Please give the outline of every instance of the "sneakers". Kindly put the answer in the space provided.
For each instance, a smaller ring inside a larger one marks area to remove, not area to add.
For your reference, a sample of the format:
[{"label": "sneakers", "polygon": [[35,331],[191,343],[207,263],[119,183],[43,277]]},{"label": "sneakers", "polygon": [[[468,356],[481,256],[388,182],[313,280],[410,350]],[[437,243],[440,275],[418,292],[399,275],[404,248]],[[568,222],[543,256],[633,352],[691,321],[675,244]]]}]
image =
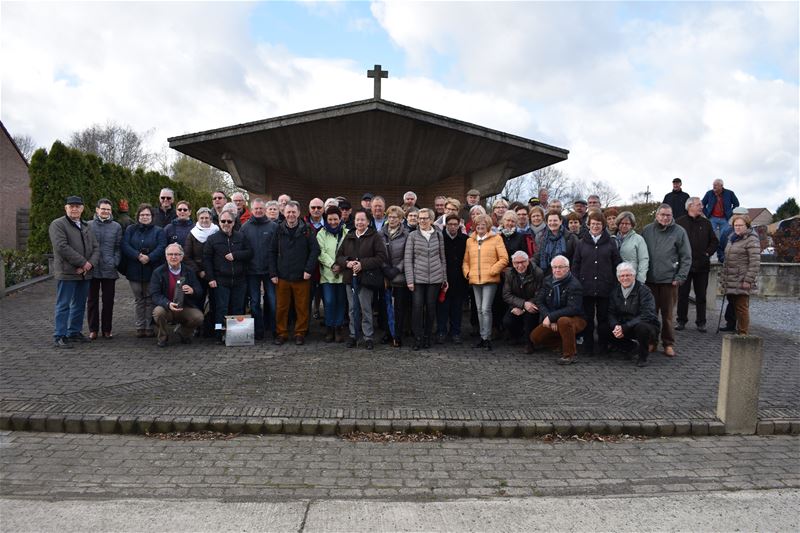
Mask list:
[{"label": "sneakers", "polygon": [[559,366],[560,365],[567,365],[574,364],[577,357],[573,356],[562,356],[558,361]]},{"label": "sneakers", "polygon": [[677,322],[674,329],[677,331],[680,331],[685,330],[686,326],[686,323],[684,322]]},{"label": "sneakers", "polygon": [[372,350],[374,349],[374,345],[373,340],[369,339],[365,341],[365,349],[368,350]]},{"label": "sneakers", "polygon": [[402,346],[402,342],[400,338],[398,337],[399,338],[394,338],[392,342],[392,346],[396,348],[400,348]]},{"label": "sneakers", "polygon": [[357,344],[356,339],[353,337],[348,337],[348,339],[345,344],[346,347],[349,348],[355,348]]},{"label": "sneakers", "polygon": [[54,341],[54,346],[55,348],[64,349],[71,349],[72,347],[69,343],[67,339],[67,337],[56,337]]}]

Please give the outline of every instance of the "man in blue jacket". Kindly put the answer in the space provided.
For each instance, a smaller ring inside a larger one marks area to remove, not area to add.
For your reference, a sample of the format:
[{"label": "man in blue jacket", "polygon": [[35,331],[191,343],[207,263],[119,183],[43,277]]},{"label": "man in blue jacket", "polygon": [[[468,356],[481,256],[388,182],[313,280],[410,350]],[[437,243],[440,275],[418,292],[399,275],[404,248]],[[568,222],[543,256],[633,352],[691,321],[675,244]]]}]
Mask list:
[{"label": "man in blue jacket", "polygon": [[[167,346],[169,338],[169,330],[170,324],[176,324],[178,335],[182,344],[190,343],[195,330],[203,323],[204,316],[200,308],[203,302],[203,296],[202,287],[194,271],[183,264],[184,251],[181,245],[174,243],[166,247],[166,262],[154,270],[151,278],[149,287],[151,298],[154,304],[153,316],[157,330],[157,345],[162,348]],[[177,294],[179,290],[183,295]]]},{"label": "man in blue jacket", "polygon": [[740,205],[738,199],[733,191],[724,188],[723,180],[717,178],[712,185],[712,190],[707,191],[702,200],[703,210],[704,215],[710,220],[713,229],[718,239],[723,231],[728,227],[728,220],[733,216],[733,209]]}]

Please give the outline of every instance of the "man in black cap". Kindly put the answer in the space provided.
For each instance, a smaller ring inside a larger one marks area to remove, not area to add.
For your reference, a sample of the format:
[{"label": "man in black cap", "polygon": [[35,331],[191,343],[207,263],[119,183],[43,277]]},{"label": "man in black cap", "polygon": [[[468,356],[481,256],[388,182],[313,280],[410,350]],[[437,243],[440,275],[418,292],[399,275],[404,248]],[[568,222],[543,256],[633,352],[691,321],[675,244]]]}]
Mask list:
[{"label": "man in black cap", "polygon": [[588,201],[582,198],[576,198],[573,203],[573,210],[580,218],[581,228],[585,228],[587,224],[588,206]]},{"label": "man in black cap", "polygon": [[54,256],[54,276],[57,281],[57,293],[56,297],[54,342],[55,348],[72,348],[70,342],[89,342],[81,332],[84,314],[93,268],[98,264],[100,252],[96,237],[88,225],[81,220],[84,204],[80,196],[68,196],[65,202],[65,216],[56,219],[49,225],[49,234]]},{"label": "man in black cap", "polygon": [[675,220],[687,214],[686,203],[690,196],[688,193],[682,191],[682,181],[679,177],[672,180],[673,190],[665,195],[662,203],[672,206],[673,216]]},{"label": "man in black cap", "polygon": [[374,197],[372,193],[367,192],[362,195],[361,202],[361,207],[369,214],[371,214],[371,204]]}]

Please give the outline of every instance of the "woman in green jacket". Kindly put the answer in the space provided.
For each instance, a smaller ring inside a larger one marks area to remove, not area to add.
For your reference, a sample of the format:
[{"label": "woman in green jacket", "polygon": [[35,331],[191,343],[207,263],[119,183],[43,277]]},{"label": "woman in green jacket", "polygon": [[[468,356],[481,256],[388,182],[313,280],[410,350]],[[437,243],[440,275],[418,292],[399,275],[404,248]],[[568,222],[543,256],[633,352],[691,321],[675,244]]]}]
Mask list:
[{"label": "woman in green jacket", "polygon": [[319,261],[320,271],[320,283],[322,288],[325,322],[327,330],[324,342],[343,342],[344,335],[342,330],[346,306],[346,288],[344,284],[340,266],[335,261],[338,250],[348,231],[341,222],[341,210],[336,206],[329,206],[325,213],[323,224],[316,236],[320,249]]}]

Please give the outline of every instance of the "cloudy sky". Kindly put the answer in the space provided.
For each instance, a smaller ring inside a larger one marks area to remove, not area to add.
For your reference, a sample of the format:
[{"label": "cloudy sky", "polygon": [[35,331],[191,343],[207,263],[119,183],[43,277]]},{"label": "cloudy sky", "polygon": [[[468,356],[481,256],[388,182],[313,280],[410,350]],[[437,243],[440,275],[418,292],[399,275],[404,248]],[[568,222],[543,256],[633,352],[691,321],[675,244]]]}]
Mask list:
[{"label": "cloudy sky", "polygon": [[147,132],[152,150],[164,150],[167,137],[372,97],[372,81],[366,78],[366,69],[379,62],[391,73],[383,85],[383,98],[570,149],[570,157],[558,167],[575,179],[608,181],[624,199],[648,186],[659,197],[669,191],[672,177],[682,177],[686,191],[701,196],[718,176],[737,193],[744,206],[776,208],[787,196],[800,196],[799,139],[800,120],[798,2],[759,3],[426,2],[108,3],[63,3],[3,2],[0,13],[0,57],[2,72],[0,116],[12,135],[29,135],[42,147],[92,124],[113,121]]}]

